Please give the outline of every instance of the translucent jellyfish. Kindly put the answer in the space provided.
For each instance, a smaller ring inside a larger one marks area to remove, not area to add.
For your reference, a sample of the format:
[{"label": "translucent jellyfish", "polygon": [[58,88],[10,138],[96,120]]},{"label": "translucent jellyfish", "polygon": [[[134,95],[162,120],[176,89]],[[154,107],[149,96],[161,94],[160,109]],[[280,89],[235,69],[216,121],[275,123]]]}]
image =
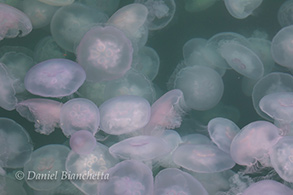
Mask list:
[{"label": "translucent jellyfish", "polygon": [[194,172],[203,173],[213,173],[231,169],[235,164],[230,155],[213,145],[198,144],[198,145],[189,144],[185,144],[178,147],[173,154],[173,159],[174,163],[188,170],[190,170]]},{"label": "translucent jellyfish", "polygon": [[242,75],[252,79],[258,79],[262,77],[264,73],[264,66],[262,62],[259,58],[253,51],[246,47],[237,43],[229,42],[230,43],[226,43],[221,46],[221,54],[222,56],[233,69]]},{"label": "translucent jellyfish", "polygon": [[60,126],[65,136],[69,137],[71,135],[75,132],[81,130],[87,130],[93,134],[91,135],[95,135],[98,130],[100,122],[100,115],[98,107],[91,101],[87,99],[83,98],[75,98],[68,101],[62,106],[60,116]]},{"label": "translucent jellyfish", "polygon": [[144,164],[138,161],[132,160],[126,160],[117,164],[113,167],[108,170],[110,177],[109,181],[100,184],[100,189],[98,194],[109,194],[113,195],[130,194],[140,194],[149,195],[153,194],[153,175],[151,170]]},{"label": "translucent jellyfish", "polygon": [[282,179],[283,179],[288,182],[293,182],[293,136],[287,136],[283,137],[274,145],[272,147],[269,154],[270,156],[272,166]]},{"label": "translucent jellyfish", "polygon": [[229,13],[234,17],[238,19],[243,19],[247,17],[252,14],[255,9],[259,7],[263,0],[253,0],[255,1],[247,0],[224,0],[225,4],[226,7]]},{"label": "translucent jellyfish", "polygon": [[56,6],[67,6],[73,3],[75,0],[37,0],[39,1],[49,5]]},{"label": "translucent jellyfish", "polygon": [[147,25],[149,30],[158,30],[163,28],[169,24],[173,18],[176,10],[176,5],[174,0],[135,0],[136,3],[140,3],[145,5],[148,9],[149,13],[148,14],[147,21]]},{"label": "translucent jellyfish", "polygon": [[176,78],[174,84],[174,88],[182,90],[187,106],[192,109],[199,110],[207,110],[212,108],[218,104],[223,94],[224,89],[224,85],[221,76],[214,70],[210,68],[201,66],[193,66],[191,67],[187,67],[182,69],[177,73]]},{"label": "translucent jellyfish", "polygon": [[293,39],[293,25],[282,28],[274,37],[273,36],[271,48],[272,56],[275,62],[282,66],[286,67],[291,68],[293,67],[292,62],[293,58],[292,55],[293,49],[292,45]]},{"label": "translucent jellyfish", "polygon": [[203,11],[207,9],[213,5],[218,1],[216,0],[185,0],[185,5],[184,7],[186,11],[191,12],[198,12]]},{"label": "translucent jellyfish", "polygon": [[87,0],[75,0],[75,2],[78,2],[87,5],[87,6],[96,8],[103,11],[105,13],[110,16],[111,15],[117,10],[119,6],[120,0],[101,0],[97,1]]},{"label": "translucent jellyfish", "polygon": [[230,146],[233,139],[240,130],[239,128],[234,122],[230,120],[225,118],[218,117],[209,121],[208,126],[208,130],[210,137],[214,143],[218,146],[218,148],[229,154],[230,154]]},{"label": "translucent jellyfish", "polygon": [[96,146],[96,140],[93,134],[90,132],[86,130],[79,130],[72,134],[70,138],[70,146],[72,150],[78,154],[87,154],[91,153]]},{"label": "translucent jellyfish", "polygon": [[100,106],[107,98],[104,97],[104,93],[106,82],[101,82],[95,83],[87,81],[85,81],[83,85],[78,89],[78,94],[79,92],[80,96],[88,99],[95,103],[96,105]]},{"label": "translucent jellyfish", "polygon": [[95,24],[100,23],[104,23],[108,20],[108,16],[104,13],[96,9],[80,4],[72,4],[67,6],[62,7],[56,11],[51,21],[50,27],[51,33],[53,38],[60,47],[70,52],[75,52],[76,47],[79,43],[85,33]]},{"label": "translucent jellyfish", "polygon": [[14,120],[7,118],[1,117],[0,120],[0,141],[1,145],[0,152],[0,169],[5,168],[22,168],[25,164],[26,162],[30,160],[32,151],[33,149],[33,145],[30,137],[26,130],[19,124],[14,121]]},{"label": "translucent jellyfish", "polygon": [[81,66],[75,62],[70,60],[64,59],[53,59],[44,61],[32,67],[26,74],[24,84],[25,82],[25,87],[30,93],[41,96],[46,97],[62,97],[70,95],[77,91],[78,88],[82,85],[85,80],[86,76],[85,72]]},{"label": "translucent jellyfish", "polygon": [[280,138],[279,131],[277,127],[271,123],[266,121],[257,121],[250,123],[241,129],[241,130],[234,138],[230,146],[230,152],[231,156],[236,163],[242,165],[246,166],[251,167],[257,163],[257,161],[261,163],[264,167],[270,166],[269,155],[269,150]]},{"label": "translucent jellyfish", "polygon": [[280,7],[278,11],[278,20],[279,24],[283,27],[288,26],[293,24],[292,12],[293,10],[293,1],[291,0],[286,0],[288,1],[284,1]]},{"label": "translucent jellyfish", "polygon": [[59,127],[60,121],[60,112],[62,105],[63,104],[57,101],[46,99],[39,99],[35,98],[37,99],[29,99],[21,102],[17,104],[16,109],[17,112],[23,117],[30,121],[35,123],[35,131],[40,133],[43,134],[48,135],[54,131],[56,127]]},{"label": "translucent jellyfish", "polygon": [[257,195],[262,194],[279,195],[289,195],[293,194],[293,190],[283,184],[273,180],[263,180],[252,184],[241,194],[244,195]]},{"label": "translucent jellyfish", "polygon": [[4,39],[5,38],[13,38],[18,36],[21,37],[25,36],[31,32],[32,30],[32,24],[28,16],[19,10],[13,7],[6,4],[0,3],[0,24],[1,28],[0,35],[0,40]]},{"label": "translucent jellyfish", "polygon": [[[125,139],[113,145],[109,148],[109,152],[115,157],[117,157],[124,160],[132,159],[133,160],[146,161],[150,161],[160,157],[167,154],[170,150],[171,149],[167,143],[166,141],[165,141],[161,138],[153,136],[136,136],[126,139]],[[158,151],[157,148],[161,148]]]},{"label": "translucent jellyfish", "polygon": [[190,144],[199,145],[197,144],[201,145],[208,144],[213,144],[213,142],[206,136],[201,134],[195,133],[191,134],[189,134],[182,136],[182,139],[181,137],[183,143],[181,144]]},{"label": "translucent jellyfish", "polygon": [[266,95],[273,93],[280,92],[293,92],[293,79],[292,75],[285,73],[278,72],[274,72],[265,76],[258,81],[255,85],[253,89],[252,96],[253,105],[256,111],[261,117],[272,121],[272,118],[265,113],[260,109],[259,104],[260,100]]},{"label": "translucent jellyfish", "polygon": [[[65,166],[68,174],[66,175],[69,180],[81,191],[86,194],[98,194],[99,184],[103,182],[103,180],[107,180],[112,177],[107,170],[117,164],[118,160],[114,158],[110,155],[108,151],[108,147],[102,144],[97,142],[95,148],[88,154],[79,154],[73,151],[70,152],[67,157]],[[83,175],[88,175],[90,174],[95,175],[96,179],[86,179],[79,178]]]},{"label": "translucent jellyfish", "polygon": [[157,174],[155,178],[154,191],[154,195],[160,195],[176,194],[181,195],[193,194],[208,195],[208,193],[206,190],[198,180],[191,175],[176,168],[168,168],[161,171]]},{"label": "translucent jellyfish", "polygon": [[23,183],[13,178],[10,178],[10,176],[3,176],[5,177],[0,176],[0,180],[1,184],[0,186],[1,192],[3,195],[15,194],[27,195],[26,190],[24,188]]},{"label": "translucent jellyfish", "polygon": [[41,28],[50,24],[50,22],[55,12],[56,12],[59,7],[57,7],[43,3],[37,0],[24,0],[23,3],[22,11],[27,15],[32,23],[32,25],[34,29]]},{"label": "translucent jellyfish", "polygon": [[132,45],[129,39],[125,36],[123,32],[116,28],[111,26],[101,27],[103,26],[95,26],[88,31],[83,37],[77,49],[77,59],[78,63],[82,65],[86,72],[87,76],[87,80],[97,82],[116,79],[121,77],[130,69],[132,61],[132,54],[133,52]]},{"label": "translucent jellyfish", "polygon": [[53,189],[59,186],[62,181],[61,176],[61,172],[65,170],[65,164],[66,158],[71,149],[63,145],[55,144],[50,144],[37,149],[32,154],[30,161],[27,162],[24,167],[25,180],[28,185],[35,190],[44,191]]},{"label": "translucent jellyfish", "polygon": [[144,127],[148,123],[150,119],[151,111],[150,105],[148,101],[142,97],[136,96],[124,95],[126,96],[120,96],[110,99],[105,102],[100,106],[101,128],[103,131],[109,134],[118,135],[133,132]]}]

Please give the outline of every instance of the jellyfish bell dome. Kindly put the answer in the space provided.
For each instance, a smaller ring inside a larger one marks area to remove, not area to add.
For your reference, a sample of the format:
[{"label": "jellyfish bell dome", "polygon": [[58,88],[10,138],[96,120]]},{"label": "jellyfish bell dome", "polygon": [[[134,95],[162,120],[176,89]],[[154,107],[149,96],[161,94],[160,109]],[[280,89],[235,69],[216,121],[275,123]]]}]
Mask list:
[{"label": "jellyfish bell dome", "polygon": [[278,195],[289,195],[293,194],[293,190],[283,184],[273,180],[261,180],[251,185],[246,189],[243,191],[242,195],[257,195],[261,194]]},{"label": "jellyfish bell dome", "polygon": [[225,4],[226,7],[229,13],[234,17],[238,19],[243,19],[247,17],[252,14],[254,10],[258,7],[259,7],[263,0],[253,0],[255,1],[247,0],[224,0]]},{"label": "jellyfish bell dome", "polygon": [[293,2],[292,0],[288,0],[284,2],[283,3],[280,7],[278,11],[278,20],[279,24],[283,27],[288,26],[293,24],[292,12],[293,8]]}]

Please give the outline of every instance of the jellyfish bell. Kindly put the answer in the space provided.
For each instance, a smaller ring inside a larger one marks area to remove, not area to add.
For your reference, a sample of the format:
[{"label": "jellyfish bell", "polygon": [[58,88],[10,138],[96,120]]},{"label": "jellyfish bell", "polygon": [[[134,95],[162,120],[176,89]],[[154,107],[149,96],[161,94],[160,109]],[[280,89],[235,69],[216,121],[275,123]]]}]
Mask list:
[{"label": "jellyfish bell", "polygon": [[86,130],[79,130],[72,134],[70,138],[70,146],[72,150],[78,154],[88,154],[92,152],[96,145],[96,140],[93,134],[90,132]]},{"label": "jellyfish bell", "polygon": [[243,19],[247,17],[252,14],[255,9],[259,7],[263,0],[256,0],[252,1],[248,0],[224,0],[225,5],[229,13],[234,17],[238,19]]},{"label": "jellyfish bell", "polygon": [[293,192],[293,190],[285,185],[276,181],[272,180],[262,180],[255,183],[251,184],[248,188],[243,191],[242,195],[257,195],[262,194],[279,195],[291,195]]},{"label": "jellyfish bell", "polygon": [[278,11],[278,20],[279,24],[283,27],[288,26],[293,24],[292,12],[293,8],[293,2],[292,0],[288,0],[284,2],[283,2]]}]

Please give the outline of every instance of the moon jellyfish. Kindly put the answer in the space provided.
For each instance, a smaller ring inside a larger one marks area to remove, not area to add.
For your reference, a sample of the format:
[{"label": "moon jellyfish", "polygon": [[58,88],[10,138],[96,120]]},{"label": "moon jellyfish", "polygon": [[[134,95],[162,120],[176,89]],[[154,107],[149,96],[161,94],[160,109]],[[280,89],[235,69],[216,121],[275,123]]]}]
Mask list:
[{"label": "moon jellyfish", "polygon": [[221,54],[222,56],[233,69],[242,75],[252,79],[258,79],[262,77],[264,73],[264,67],[262,62],[259,58],[253,51],[246,47],[232,42],[228,42],[223,44],[220,49],[221,49]]},{"label": "moon jellyfish", "polygon": [[100,189],[98,194],[109,194],[113,195],[130,194],[137,194],[152,195],[154,187],[153,184],[153,175],[151,169],[141,162],[133,160],[126,160],[117,164],[113,167],[108,170],[109,175],[111,176],[109,181],[100,184]]},{"label": "moon jellyfish", "polygon": [[25,83],[25,87],[30,93],[41,96],[46,97],[62,97],[70,95],[77,91],[78,88],[82,85],[85,80],[86,76],[85,72],[81,66],[75,62],[70,60],[64,59],[53,59],[44,61],[32,67],[26,74],[24,82]]},{"label": "moon jellyfish", "polygon": [[251,167],[257,163],[258,160],[263,166],[270,166],[269,157],[269,150],[280,138],[279,131],[277,127],[269,122],[265,121],[256,121],[251,123],[250,123],[241,129],[241,130],[234,138],[230,146],[230,153],[232,158],[237,164],[246,166]]},{"label": "moon jellyfish", "polygon": [[247,17],[252,14],[255,9],[259,7],[263,0],[252,0],[254,1],[248,0],[224,0],[225,4],[226,7],[229,13],[234,17],[238,19],[243,19]]},{"label": "moon jellyfish", "polygon": [[273,180],[264,180],[251,184],[248,188],[243,191],[242,195],[257,195],[262,194],[279,195],[289,195],[293,194],[293,190],[283,184]]},{"label": "moon jellyfish", "polygon": [[228,119],[219,117],[218,117],[209,121],[208,126],[208,131],[212,141],[218,146],[218,148],[227,153],[230,154],[230,146],[233,139],[240,130],[238,126],[232,121]]},{"label": "moon jellyfish", "polygon": [[83,37],[77,49],[77,59],[78,63],[82,65],[86,72],[87,76],[87,80],[97,82],[116,79],[121,77],[130,69],[132,61],[132,54],[133,52],[132,45],[129,39],[125,36],[123,32],[116,28],[111,26],[101,27],[103,26],[95,26],[88,31]]},{"label": "moon jellyfish", "polygon": [[149,102],[145,99],[141,97],[137,96],[126,95],[124,96],[120,96],[110,99],[105,102],[100,106],[101,128],[103,131],[109,134],[118,135],[133,132],[144,127],[150,120],[151,110]]},{"label": "moon jellyfish", "polygon": [[66,6],[71,4],[76,0],[37,0],[39,1],[46,4],[54,6]]},{"label": "moon jellyfish", "polygon": [[201,145],[201,144],[204,145],[213,144],[213,143],[207,136],[197,133],[192,133],[194,134],[189,134],[182,136],[182,141],[183,143],[181,144],[186,144]]},{"label": "moon jellyfish", "polygon": [[174,151],[173,155],[173,159],[174,163],[186,169],[190,170],[194,172],[203,173],[213,173],[231,169],[235,164],[230,155],[213,145],[198,144],[198,145],[189,144],[185,144],[180,146]]},{"label": "moon jellyfish", "polygon": [[15,8],[6,4],[0,3],[0,28],[1,26],[0,35],[0,40],[4,39],[5,38],[13,38],[18,36],[21,37],[25,36],[31,32],[32,30],[32,24],[30,20],[26,14]]},{"label": "moon jellyfish", "polygon": [[76,0],[76,2],[84,4],[90,7],[96,8],[102,11],[108,15],[110,16],[111,15],[118,9],[120,2],[120,0],[101,0],[97,1],[87,0]]},{"label": "moon jellyfish", "polygon": [[26,190],[24,188],[23,183],[15,179],[10,176],[6,175],[8,176],[0,176],[0,180],[1,184],[0,186],[1,192],[3,195],[19,195],[19,194],[23,195],[27,195]]},{"label": "moon jellyfish", "polygon": [[80,130],[87,130],[93,134],[91,135],[95,135],[98,130],[98,129],[100,122],[100,115],[98,107],[91,101],[87,99],[81,98],[75,98],[68,101],[62,106],[60,116],[60,126],[64,135],[68,137],[74,133]]},{"label": "moon jellyfish", "polygon": [[176,168],[168,168],[161,171],[157,174],[155,178],[154,191],[154,195],[159,195],[178,194],[182,195],[193,194],[208,195],[208,193],[206,190],[198,180],[191,175]]},{"label": "moon jellyfish", "polygon": [[0,120],[0,141],[1,145],[0,150],[0,169],[5,168],[22,168],[25,164],[26,162],[30,160],[32,151],[33,149],[33,145],[30,137],[26,130],[19,124],[14,121],[11,119],[1,117]]},{"label": "moon jellyfish", "polygon": [[197,110],[207,110],[212,108],[218,104],[223,94],[224,88],[223,81],[221,77],[216,71],[212,69],[207,67],[197,66],[193,66],[191,67],[187,67],[182,69],[177,73],[176,78],[174,84],[174,88],[182,90],[187,107]]},{"label": "moon jellyfish", "polygon": [[[125,160],[129,159],[143,161],[150,161],[160,157],[167,154],[169,151],[170,153],[170,148],[168,144],[161,138],[153,136],[137,136],[126,139],[125,139],[111,146],[109,149],[110,154],[115,157],[119,157],[121,159]],[[158,151],[157,148],[161,148]]]},{"label": "moon jellyfish", "polygon": [[293,46],[293,25],[282,28],[273,38],[272,41],[271,50],[272,56],[275,62],[282,66],[289,68],[291,68],[293,67],[292,63],[293,57],[292,58]]},{"label": "moon jellyfish", "polygon": [[[118,160],[111,156],[108,151],[108,147],[102,144],[97,142],[95,147],[90,153],[86,154],[79,154],[73,151],[70,152],[67,157],[65,166],[67,171],[67,178],[81,191],[86,194],[98,194],[99,186],[102,180],[107,180],[112,177],[107,170],[117,164]],[[82,179],[83,174],[85,178],[85,176],[91,176],[89,175],[95,176],[96,179],[92,178],[88,178]]]},{"label": "moon jellyfish", "polygon": [[60,112],[62,105],[60,102],[48,99],[39,99],[35,98],[37,99],[29,99],[21,102],[17,104],[16,109],[17,112],[23,117],[30,121],[35,123],[35,131],[42,134],[48,135],[54,131],[56,127],[59,127],[60,121]]},{"label": "moon jellyfish", "polygon": [[278,20],[279,24],[283,27],[288,26],[293,24],[292,12],[293,10],[293,2],[292,0],[288,0],[284,2],[283,2],[278,11]]},{"label": "moon jellyfish", "polygon": [[203,11],[207,9],[213,5],[218,1],[216,0],[185,0],[184,3],[185,1],[185,5],[184,7],[187,12],[198,12]]},{"label": "moon jellyfish", "polygon": [[70,146],[72,150],[78,154],[87,154],[92,152],[96,145],[96,140],[93,134],[90,132],[86,130],[79,130],[72,134],[70,138]]}]

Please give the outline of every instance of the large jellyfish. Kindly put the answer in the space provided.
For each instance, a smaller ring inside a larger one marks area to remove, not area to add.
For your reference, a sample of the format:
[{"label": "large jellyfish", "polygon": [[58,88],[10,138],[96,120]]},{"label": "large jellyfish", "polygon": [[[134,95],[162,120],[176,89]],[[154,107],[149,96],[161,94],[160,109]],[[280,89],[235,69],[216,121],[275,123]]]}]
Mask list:
[{"label": "large jellyfish", "polygon": [[259,7],[263,0],[252,0],[254,1],[248,0],[224,0],[225,4],[226,7],[229,13],[234,17],[238,19],[243,19],[247,17],[252,14],[254,10],[258,7]]},{"label": "large jellyfish", "polygon": [[242,194],[243,195],[258,195],[262,194],[277,195],[289,195],[293,194],[293,190],[283,184],[273,180],[263,180],[252,184],[247,189],[246,188]]}]

